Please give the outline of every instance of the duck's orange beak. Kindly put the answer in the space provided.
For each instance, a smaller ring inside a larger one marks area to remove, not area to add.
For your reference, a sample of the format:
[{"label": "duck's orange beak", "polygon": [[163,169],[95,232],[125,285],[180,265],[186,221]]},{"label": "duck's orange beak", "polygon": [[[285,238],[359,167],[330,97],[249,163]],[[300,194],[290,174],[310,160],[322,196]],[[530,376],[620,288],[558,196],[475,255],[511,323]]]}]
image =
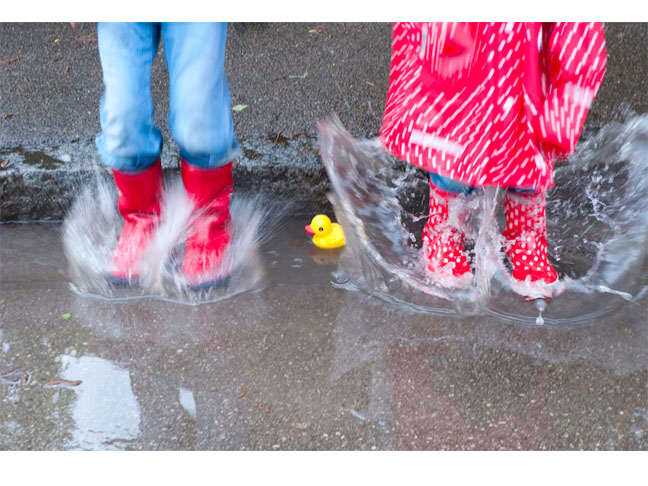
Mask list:
[{"label": "duck's orange beak", "polygon": [[312,228],[310,224],[308,225],[306,225],[305,228],[306,232],[310,235],[315,235],[315,233]]}]

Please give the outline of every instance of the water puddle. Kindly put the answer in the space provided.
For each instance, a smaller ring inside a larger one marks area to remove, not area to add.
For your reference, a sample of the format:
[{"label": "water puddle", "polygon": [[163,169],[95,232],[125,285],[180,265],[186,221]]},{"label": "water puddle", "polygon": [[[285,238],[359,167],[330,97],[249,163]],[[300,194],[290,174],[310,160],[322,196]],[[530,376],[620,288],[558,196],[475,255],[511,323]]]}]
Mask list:
[{"label": "water puddle", "polygon": [[419,169],[393,158],[382,149],[378,140],[354,140],[337,118],[320,123],[320,152],[334,191],[329,196],[346,235],[347,246],[332,284],[351,290],[360,290],[394,305],[419,313],[468,316],[489,313],[506,320],[539,324],[574,324],[590,320],[641,298],[648,286],[647,248],[648,230],[648,116],[629,116],[626,122],[606,125],[596,136],[581,144],[569,162],[556,170],[556,186],[547,194],[547,219],[549,255],[559,275],[560,282],[551,301],[526,301],[512,291],[507,263],[501,251],[503,220],[500,190],[487,188],[467,202],[466,244],[476,272],[470,287],[464,290],[448,290],[437,285],[424,269],[421,246],[421,232],[427,218],[427,180]]},{"label": "water puddle", "polygon": [[52,170],[57,168],[64,164],[65,160],[60,160],[41,151],[34,151],[26,149],[23,146],[13,147],[14,148],[0,150],[0,157],[13,156],[6,160],[6,165],[0,166],[0,170],[5,170],[12,167],[16,160],[20,160],[24,164],[32,166],[39,169]]},{"label": "water puddle", "polygon": [[90,356],[79,357],[63,355],[58,358],[62,368],[61,376],[80,384],[74,388],[76,399],[70,411],[74,424],[72,435],[66,448],[73,450],[121,450],[140,435],[140,424],[141,408],[133,392],[129,372],[104,359]]},{"label": "water puddle", "polygon": [[[575,326],[512,325],[491,312],[464,318],[448,299],[402,301],[402,294],[372,293],[355,285],[360,276],[349,271],[347,248],[332,251],[317,249],[303,229],[311,217],[292,218],[264,233],[260,247],[262,278],[253,290],[202,305],[179,305],[168,297],[146,297],[143,289],[131,289],[137,299],[119,301],[111,294],[90,299],[70,290],[69,264],[62,252],[62,225],[3,225],[0,273],[0,448],[52,450],[275,450],[553,449],[646,449],[647,326],[645,320],[646,296],[637,304],[625,304],[615,313]],[[545,315],[569,293],[568,289],[548,306]]]}]

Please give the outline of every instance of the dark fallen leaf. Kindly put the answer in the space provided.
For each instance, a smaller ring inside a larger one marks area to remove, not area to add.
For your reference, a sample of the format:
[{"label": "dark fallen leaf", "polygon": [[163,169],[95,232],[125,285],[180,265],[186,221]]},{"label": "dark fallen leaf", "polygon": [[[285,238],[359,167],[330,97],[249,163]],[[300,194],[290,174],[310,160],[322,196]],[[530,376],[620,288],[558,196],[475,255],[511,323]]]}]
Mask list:
[{"label": "dark fallen leaf", "polygon": [[70,66],[66,66],[65,71],[67,73],[69,73],[71,68]]},{"label": "dark fallen leaf", "polygon": [[15,384],[19,383],[26,384],[30,381],[31,375],[29,372],[19,369],[15,368],[1,374],[0,376],[3,381],[11,384]]},{"label": "dark fallen leaf", "polygon": [[6,120],[13,117],[13,113],[7,113],[2,116],[3,120]]},{"label": "dark fallen leaf", "polygon": [[1,62],[4,64],[11,64],[15,62],[19,61],[23,59],[23,56],[18,56],[14,58],[1,59],[3,60]]},{"label": "dark fallen leaf", "polygon": [[51,60],[53,61],[51,62],[57,62],[62,59],[62,56],[57,56]]}]

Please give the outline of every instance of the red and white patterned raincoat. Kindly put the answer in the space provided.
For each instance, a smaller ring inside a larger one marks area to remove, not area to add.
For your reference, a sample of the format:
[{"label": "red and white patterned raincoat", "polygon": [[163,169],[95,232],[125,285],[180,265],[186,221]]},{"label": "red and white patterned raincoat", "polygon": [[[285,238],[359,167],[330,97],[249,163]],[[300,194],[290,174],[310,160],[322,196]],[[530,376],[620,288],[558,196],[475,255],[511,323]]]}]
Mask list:
[{"label": "red and white patterned raincoat", "polygon": [[607,57],[603,26],[595,23],[397,23],[393,27],[391,71],[381,136],[385,148],[395,156],[427,170],[472,186],[497,186],[544,189],[553,186],[553,162],[555,157],[568,155],[576,145],[590,105],[603,80]]}]

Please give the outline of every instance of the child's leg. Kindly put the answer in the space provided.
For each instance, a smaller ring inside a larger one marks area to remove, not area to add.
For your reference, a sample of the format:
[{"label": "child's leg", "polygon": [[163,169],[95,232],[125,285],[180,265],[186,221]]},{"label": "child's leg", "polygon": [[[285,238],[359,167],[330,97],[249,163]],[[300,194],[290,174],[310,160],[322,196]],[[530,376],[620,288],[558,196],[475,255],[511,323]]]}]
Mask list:
[{"label": "child's leg", "polygon": [[183,272],[193,286],[208,287],[220,280],[226,280],[229,270],[223,267],[223,258],[230,239],[230,220],[229,203],[233,188],[231,160],[240,153],[240,146],[234,135],[229,91],[224,69],[226,24],[210,23],[170,23],[162,25],[162,33],[170,82],[170,109],[168,119],[171,132],[179,146],[182,159],[182,176],[186,190],[200,211],[186,243]]},{"label": "child's leg", "polygon": [[506,252],[513,267],[512,274],[515,279],[524,281],[528,278],[531,282],[542,281],[548,284],[555,282],[558,278],[555,270],[549,261],[547,251],[545,206],[546,202],[545,191],[531,191],[507,190],[504,201],[504,211],[506,218],[506,228],[503,234],[506,240]]},{"label": "child's leg", "polygon": [[124,225],[117,245],[112,255],[110,279],[115,283],[127,283],[139,277],[138,263],[160,219],[160,199],[164,191],[161,166],[159,158],[162,142],[160,131],[153,125],[153,107],[150,90],[151,66],[157,50],[159,41],[159,28],[153,24],[111,23],[99,23],[98,28],[99,52],[103,71],[104,89],[100,106],[100,115],[102,131],[95,141],[103,163],[113,168],[114,179],[119,191],[118,208],[124,219]]},{"label": "child's leg", "polygon": [[159,40],[159,26],[149,23],[98,23],[98,45],[103,74],[104,88],[100,105],[100,118],[102,131],[97,138],[96,143],[102,162],[114,169],[122,171],[136,171],[148,168],[159,158],[162,146],[162,137],[160,132],[153,124],[153,105],[150,88],[151,82],[151,67],[158,48]]},{"label": "child's leg", "polygon": [[435,188],[438,191],[454,196],[460,195],[467,196],[473,192],[475,188],[466,184],[461,183],[450,178],[444,177],[432,172],[429,173],[430,182]]},{"label": "child's leg", "polygon": [[446,286],[462,286],[470,281],[471,273],[464,246],[464,235],[453,223],[448,221],[449,213],[449,204],[459,204],[461,198],[471,193],[474,188],[431,173],[430,178],[430,212],[428,221],[423,229],[423,240],[427,269],[441,277],[451,277],[462,280],[453,282],[444,278]]},{"label": "child's leg", "polygon": [[165,56],[170,81],[168,122],[172,134],[180,149],[180,155],[186,162],[204,169],[211,169],[225,165],[240,153],[240,146],[234,135],[229,90],[224,67],[227,25],[223,23],[164,23],[162,28]]}]

